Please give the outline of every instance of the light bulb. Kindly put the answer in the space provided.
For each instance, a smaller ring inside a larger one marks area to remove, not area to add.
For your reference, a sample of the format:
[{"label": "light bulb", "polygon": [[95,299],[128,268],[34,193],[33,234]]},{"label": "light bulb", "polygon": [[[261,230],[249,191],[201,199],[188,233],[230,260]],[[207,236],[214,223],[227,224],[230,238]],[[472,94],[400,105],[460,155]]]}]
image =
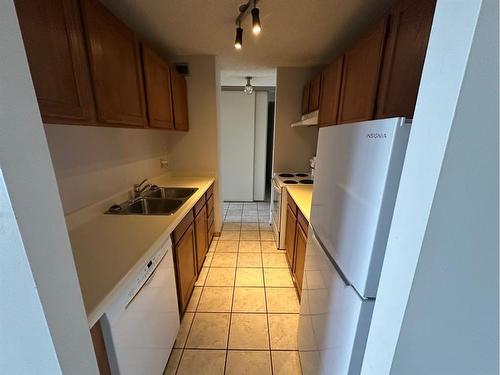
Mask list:
[{"label": "light bulb", "polygon": [[236,29],[235,47],[236,49],[240,50],[242,47],[243,30],[239,25]]},{"label": "light bulb", "polygon": [[255,7],[251,10],[252,18],[252,30],[254,34],[259,34],[261,31],[261,26],[259,14],[259,9]]}]

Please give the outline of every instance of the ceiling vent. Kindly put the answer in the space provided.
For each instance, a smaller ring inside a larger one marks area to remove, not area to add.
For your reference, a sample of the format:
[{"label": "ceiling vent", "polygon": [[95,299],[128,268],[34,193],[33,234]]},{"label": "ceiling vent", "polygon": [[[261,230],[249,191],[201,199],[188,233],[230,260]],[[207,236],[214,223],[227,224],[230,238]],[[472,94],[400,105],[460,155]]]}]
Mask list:
[{"label": "ceiling vent", "polygon": [[177,63],[179,64],[175,64],[175,68],[178,73],[184,76],[189,76],[189,65],[186,63]]}]

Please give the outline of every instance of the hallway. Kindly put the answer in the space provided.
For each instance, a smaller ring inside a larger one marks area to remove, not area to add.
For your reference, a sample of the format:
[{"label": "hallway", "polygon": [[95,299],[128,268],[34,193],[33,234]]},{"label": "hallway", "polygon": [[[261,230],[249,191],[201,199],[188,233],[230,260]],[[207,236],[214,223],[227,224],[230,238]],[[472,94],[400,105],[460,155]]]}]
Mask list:
[{"label": "hallway", "polygon": [[284,252],[276,248],[269,220],[269,203],[259,202],[244,203],[226,202],[223,209],[224,221],[221,236],[213,241],[181,325],[165,374],[254,374],[297,375],[301,374],[296,338],[298,321],[299,303],[288,268]]}]

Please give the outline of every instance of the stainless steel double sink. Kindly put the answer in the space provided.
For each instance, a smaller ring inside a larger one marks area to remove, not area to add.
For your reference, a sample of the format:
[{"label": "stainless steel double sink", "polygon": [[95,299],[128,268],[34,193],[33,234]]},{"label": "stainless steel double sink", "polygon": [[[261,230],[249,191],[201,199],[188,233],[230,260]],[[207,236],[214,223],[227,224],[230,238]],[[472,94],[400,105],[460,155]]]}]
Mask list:
[{"label": "stainless steel double sink", "polygon": [[183,203],[191,197],[199,188],[160,187],[154,186],[139,197],[129,200],[118,205],[119,204],[112,205],[105,214],[128,215],[172,215],[181,207]]}]

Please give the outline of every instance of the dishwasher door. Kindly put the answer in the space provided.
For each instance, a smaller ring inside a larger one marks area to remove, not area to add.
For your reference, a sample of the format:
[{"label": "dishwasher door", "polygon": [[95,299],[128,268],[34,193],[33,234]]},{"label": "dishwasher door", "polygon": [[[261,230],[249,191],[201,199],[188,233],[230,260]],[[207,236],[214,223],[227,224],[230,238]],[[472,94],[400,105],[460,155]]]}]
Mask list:
[{"label": "dishwasher door", "polygon": [[[104,337],[112,374],[117,375],[162,375],[179,329],[179,315],[178,310],[172,246],[169,239],[159,252],[145,265],[143,269],[123,291],[103,317],[102,324]],[[158,264],[154,270],[148,270],[152,262]]]}]

